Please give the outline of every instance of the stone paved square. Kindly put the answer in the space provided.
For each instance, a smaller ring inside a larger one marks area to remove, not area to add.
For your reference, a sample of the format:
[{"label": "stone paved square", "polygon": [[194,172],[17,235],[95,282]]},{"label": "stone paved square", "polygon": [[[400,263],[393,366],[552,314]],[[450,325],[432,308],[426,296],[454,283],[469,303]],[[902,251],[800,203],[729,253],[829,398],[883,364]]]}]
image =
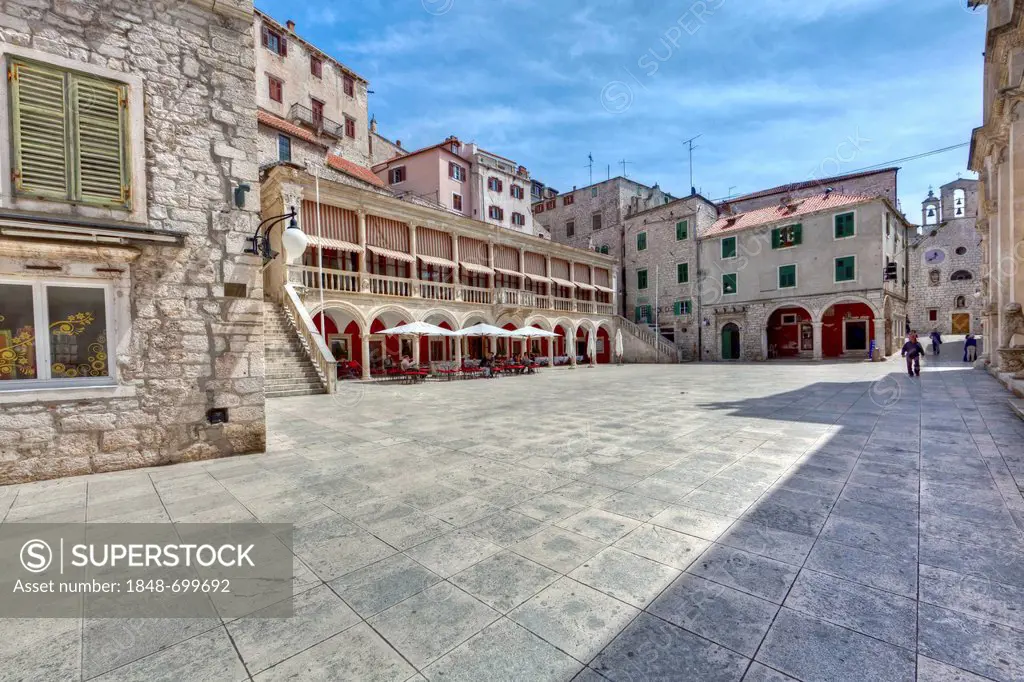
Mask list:
[{"label": "stone paved square", "polygon": [[172,520],[295,522],[296,617],[283,621],[0,621],[0,679],[134,679],[629,680],[1019,680],[1024,669],[1024,468],[1024,424],[1011,411],[1003,388],[983,371],[932,363],[913,381],[891,363],[802,363],[586,367],[510,378],[403,386],[345,383],[338,394],[272,400],[267,453],[0,488],[3,522],[88,518],[148,521],[165,512]]}]

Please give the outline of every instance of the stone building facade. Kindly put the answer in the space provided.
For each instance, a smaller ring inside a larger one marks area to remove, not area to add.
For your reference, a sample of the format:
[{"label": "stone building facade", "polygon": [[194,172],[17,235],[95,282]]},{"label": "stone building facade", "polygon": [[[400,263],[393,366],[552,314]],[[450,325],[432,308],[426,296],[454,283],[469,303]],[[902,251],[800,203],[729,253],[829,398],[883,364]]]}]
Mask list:
[{"label": "stone building facade", "polygon": [[[242,253],[257,224],[259,207],[252,4],[246,0],[125,2],[117,0],[41,3],[36,0],[8,0],[4,3],[2,57],[9,76],[0,92],[0,197],[0,484],[214,457],[263,450],[265,439],[260,261]],[[92,137],[92,147],[75,147],[78,132]],[[35,99],[41,90],[50,93],[46,103]]]},{"label": "stone building facade", "polygon": [[978,181],[969,179],[960,179],[942,186],[938,198],[931,191],[923,203],[921,225],[913,239],[909,260],[910,274],[910,290],[908,314],[913,328],[924,334],[936,330],[943,334],[982,334],[981,273],[982,252],[976,226],[978,206]]},{"label": "stone building facade", "polygon": [[401,140],[391,140],[385,137],[378,132],[378,124],[375,118],[372,118],[370,122],[369,139],[369,147],[370,165],[376,165],[396,156],[403,155],[409,153],[401,146]]},{"label": "stone building facade", "polygon": [[[700,285],[704,323],[711,343],[704,344],[704,359],[728,360],[733,359],[758,360],[788,357],[867,357],[873,341],[877,349],[875,358],[895,353],[904,334],[907,297],[907,243],[911,236],[910,225],[886,198],[825,192],[803,198],[786,198],[778,204],[739,214],[724,214],[701,239],[702,281]],[[883,282],[883,273],[888,263],[895,263],[898,280]]]},{"label": "stone building facade", "polygon": [[638,324],[649,326],[678,346],[684,358],[691,359],[699,357],[699,322],[702,318],[698,285],[698,273],[701,268],[697,254],[700,236],[709,230],[719,216],[714,204],[700,195],[694,195],[632,214],[624,220],[625,256],[623,263],[623,290],[625,298],[626,317]]},{"label": "stone building facade", "polygon": [[[313,133],[331,153],[364,166],[370,166],[369,123],[367,113],[368,82],[351,69],[300,37],[293,22],[289,21],[282,25],[268,15],[255,10],[253,17],[256,101],[260,111]],[[285,140],[280,137],[289,135],[274,125],[273,134],[283,147],[274,157],[283,161]],[[268,116],[261,117],[261,129],[267,126]]]},{"label": "stone building facade", "polygon": [[988,340],[983,346],[982,356],[992,369],[1012,385],[1016,374],[1024,370],[1024,317],[1020,312],[1020,302],[1024,300],[1024,268],[1020,267],[1020,245],[1024,236],[1024,207],[1017,181],[1024,172],[1024,0],[969,0],[972,7],[987,6],[987,31],[984,49],[983,110],[982,125],[973,131],[969,161],[969,168],[979,174],[979,206],[976,228],[982,240],[982,270],[983,332]]}]

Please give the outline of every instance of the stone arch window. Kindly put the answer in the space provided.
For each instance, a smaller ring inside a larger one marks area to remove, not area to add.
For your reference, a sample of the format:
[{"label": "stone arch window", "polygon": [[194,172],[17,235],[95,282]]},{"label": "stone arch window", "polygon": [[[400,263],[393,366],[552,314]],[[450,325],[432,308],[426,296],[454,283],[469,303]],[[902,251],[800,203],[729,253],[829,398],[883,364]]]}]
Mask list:
[{"label": "stone arch window", "polygon": [[958,188],[953,191],[953,213],[955,218],[960,218],[965,217],[965,212],[966,206],[965,201],[966,197],[965,192],[963,189]]},{"label": "stone arch window", "polygon": [[956,255],[965,255],[967,251],[966,247],[962,246],[958,246],[955,250]]},{"label": "stone arch window", "polygon": [[961,309],[966,308],[966,299],[964,295],[959,295],[955,297],[954,306],[957,309]]},{"label": "stone arch window", "polygon": [[973,275],[969,271],[963,270],[958,270],[953,273],[950,278],[951,281],[967,281],[973,279]]}]

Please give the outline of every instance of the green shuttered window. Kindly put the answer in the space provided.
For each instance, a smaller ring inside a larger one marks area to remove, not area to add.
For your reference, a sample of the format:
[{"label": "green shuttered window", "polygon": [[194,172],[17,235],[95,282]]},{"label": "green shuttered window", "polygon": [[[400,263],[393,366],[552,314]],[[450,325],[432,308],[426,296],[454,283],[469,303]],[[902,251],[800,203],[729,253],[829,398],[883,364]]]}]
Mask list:
[{"label": "green shuttered window", "polygon": [[855,268],[855,256],[850,256],[835,259],[835,282],[853,281],[856,279]]},{"label": "green shuttered window", "polygon": [[645,268],[637,271],[637,288],[642,290],[648,288],[648,272]]},{"label": "green shuttered window", "polygon": [[677,283],[687,283],[689,279],[688,274],[688,263],[678,263],[677,266]]},{"label": "green shuttered window", "polygon": [[688,238],[688,220],[683,220],[676,223],[676,240],[684,240]]},{"label": "green shuttered window", "polygon": [[14,162],[14,190],[22,196],[107,206],[129,206],[131,197],[128,133],[127,89],[125,85],[28,61],[14,60],[9,64]]},{"label": "green shuttered window", "polygon": [[674,314],[677,316],[691,314],[691,302],[690,298],[685,300],[678,300],[674,302]]},{"label": "green shuttered window", "polygon": [[786,248],[798,245],[802,243],[802,224],[797,224],[772,229],[772,249]]},{"label": "green shuttered window", "polygon": [[852,212],[836,215],[834,219],[834,235],[836,239],[851,237],[855,235],[855,214]]},{"label": "green shuttered window", "polygon": [[735,258],[737,254],[737,248],[736,237],[727,237],[722,240],[721,245],[721,258],[726,259]]},{"label": "green shuttered window", "polygon": [[637,247],[637,251],[643,251],[647,249],[647,236],[646,232],[641,232],[637,234],[636,241]]},{"label": "green shuttered window", "polygon": [[722,293],[725,295],[736,294],[738,290],[737,285],[737,273],[722,274]]},{"label": "green shuttered window", "polygon": [[794,264],[788,265],[780,266],[778,270],[778,288],[792,288],[797,286],[797,280],[796,265]]}]

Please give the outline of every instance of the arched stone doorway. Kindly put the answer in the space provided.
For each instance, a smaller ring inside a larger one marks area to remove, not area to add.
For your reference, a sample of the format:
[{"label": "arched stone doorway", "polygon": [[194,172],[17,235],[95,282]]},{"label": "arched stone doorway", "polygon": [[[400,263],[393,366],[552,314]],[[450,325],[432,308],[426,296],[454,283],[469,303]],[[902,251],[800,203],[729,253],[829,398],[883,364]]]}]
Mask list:
[{"label": "arched stone doorway", "polygon": [[[463,343],[463,350],[462,355],[464,359],[472,359],[477,360],[482,359],[485,353],[492,353],[496,351],[496,346],[492,345],[494,341],[493,337],[463,337],[459,340]],[[481,323],[493,324],[493,322],[484,315],[479,313],[471,313],[464,318],[461,328],[464,329],[475,325]]]},{"label": "arched stone doorway", "polygon": [[323,337],[327,346],[338,363],[338,377],[342,379],[359,378],[364,361],[362,344],[363,336],[362,322],[350,311],[328,305],[323,311],[314,313],[312,317],[314,325]]},{"label": "arched stone doorway", "polygon": [[596,359],[598,364],[607,364],[611,362],[612,352],[613,351],[611,338],[608,330],[603,324],[597,328],[597,355]]},{"label": "arched stone doorway", "polygon": [[380,372],[391,366],[399,365],[403,355],[416,356],[415,340],[411,338],[402,338],[394,336],[386,336],[378,333],[386,329],[412,322],[414,318],[409,312],[398,309],[387,309],[376,314],[370,324],[369,361],[371,372]]},{"label": "arched stone doorway", "polygon": [[788,358],[805,356],[812,357],[814,352],[812,314],[806,309],[801,306],[788,306],[777,309],[770,314],[766,322],[767,358]]},{"label": "arched stone doorway", "polygon": [[875,312],[868,304],[857,301],[849,301],[832,304],[825,309],[822,315],[822,356],[827,357],[850,357],[867,356],[871,343],[875,338],[874,322]]},{"label": "arched stone doorway", "polygon": [[724,325],[721,330],[721,356],[723,360],[739,360],[741,349],[740,342],[740,330],[737,324],[730,322]]}]

